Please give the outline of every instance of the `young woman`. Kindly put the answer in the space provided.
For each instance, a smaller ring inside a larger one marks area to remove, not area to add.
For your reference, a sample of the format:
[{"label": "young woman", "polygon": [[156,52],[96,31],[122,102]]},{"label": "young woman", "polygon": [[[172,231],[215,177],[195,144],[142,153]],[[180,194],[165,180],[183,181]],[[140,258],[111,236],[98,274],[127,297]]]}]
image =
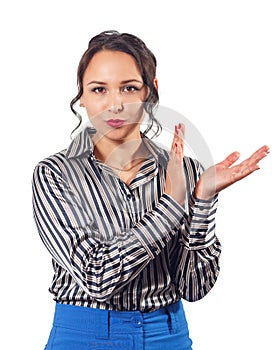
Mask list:
[{"label": "young woman", "polygon": [[[158,88],[156,76],[156,60],[153,54],[140,39],[133,35],[111,31],[101,33],[90,40],[88,48],[82,57],[78,69],[78,93],[71,103],[71,109],[80,118],[75,108],[76,103],[85,108],[89,119],[89,124],[73,140],[68,148],[41,161],[34,170],[33,187],[34,216],[40,236],[53,259],[54,276],[50,289],[56,303],[53,325],[46,349],[50,350],[125,349],[145,350],[168,349],[173,345],[178,349],[191,349],[188,327],[181,300],[195,301],[204,297],[215,284],[219,271],[220,244],[215,233],[215,216],[217,204],[217,194],[223,189],[258,169],[258,162],[268,154],[268,146],[263,146],[246,160],[237,165],[233,165],[240,155],[235,151],[220,163],[204,171],[197,160],[184,156],[184,124],[175,125],[174,137],[170,152],[163,150],[146,135],[148,131],[160,132],[161,127],[154,115],[158,102]],[[149,119],[146,131],[139,130],[146,115]]]}]

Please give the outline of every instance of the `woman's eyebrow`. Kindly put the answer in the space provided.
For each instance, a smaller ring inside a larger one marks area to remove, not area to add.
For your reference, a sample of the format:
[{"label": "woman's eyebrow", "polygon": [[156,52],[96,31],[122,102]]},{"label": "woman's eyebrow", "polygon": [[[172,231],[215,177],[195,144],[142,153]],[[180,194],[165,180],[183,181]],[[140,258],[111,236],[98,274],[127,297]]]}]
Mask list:
[{"label": "woman's eyebrow", "polygon": [[121,84],[125,84],[133,82],[141,83],[142,85],[143,82],[139,80],[135,79],[130,79],[122,81],[121,80]]},{"label": "woman's eyebrow", "polygon": [[[142,84],[143,82],[139,80],[135,79],[126,79],[128,80],[124,80],[119,83],[121,84],[125,84],[134,82]],[[105,82],[94,80],[92,82],[91,80],[88,84],[87,82],[87,85],[94,84],[103,85],[107,85],[107,83]]]},{"label": "woman's eyebrow", "polygon": [[91,82],[87,83],[87,85],[94,84],[102,85],[106,85],[106,83],[105,82],[97,81],[93,80],[95,81],[89,81]]}]

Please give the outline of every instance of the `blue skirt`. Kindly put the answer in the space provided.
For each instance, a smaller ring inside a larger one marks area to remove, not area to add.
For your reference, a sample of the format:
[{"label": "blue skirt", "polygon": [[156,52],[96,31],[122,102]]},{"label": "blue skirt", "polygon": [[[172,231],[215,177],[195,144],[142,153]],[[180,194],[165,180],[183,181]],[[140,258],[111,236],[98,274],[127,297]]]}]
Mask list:
[{"label": "blue skirt", "polygon": [[177,350],[191,350],[192,342],[189,337],[189,333],[182,302],[179,301],[173,304],[155,311],[147,313],[143,313],[138,311],[111,311],[56,303],[53,325],[45,350],[154,350],[171,350],[171,345]]}]

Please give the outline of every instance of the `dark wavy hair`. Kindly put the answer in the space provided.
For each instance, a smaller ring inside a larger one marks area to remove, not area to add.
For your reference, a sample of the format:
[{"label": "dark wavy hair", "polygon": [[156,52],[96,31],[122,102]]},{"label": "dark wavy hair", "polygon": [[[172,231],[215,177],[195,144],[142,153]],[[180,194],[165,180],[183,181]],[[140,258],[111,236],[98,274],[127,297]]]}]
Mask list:
[{"label": "dark wavy hair", "polygon": [[120,51],[131,55],[135,60],[140,70],[143,81],[148,88],[149,93],[144,103],[144,107],[149,117],[147,127],[143,134],[147,134],[151,130],[154,132],[153,137],[159,135],[162,130],[162,126],[155,117],[154,114],[159,102],[159,98],[157,90],[154,85],[154,80],[156,76],[156,70],[157,62],[153,53],[149,50],[144,42],[136,36],[128,33],[120,33],[114,30],[105,31],[93,37],[89,42],[87,50],[84,53],[79,63],[77,71],[77,82],[78,92],[71,102],[69,107],[79,120],[79,123],[72,133],[81,126],[82,119],[81,115],[76,111],[74,107],[76,103],[81,97],[83,93],[83,79],[85,71],[92,57],[98,52],[102,50]]}]

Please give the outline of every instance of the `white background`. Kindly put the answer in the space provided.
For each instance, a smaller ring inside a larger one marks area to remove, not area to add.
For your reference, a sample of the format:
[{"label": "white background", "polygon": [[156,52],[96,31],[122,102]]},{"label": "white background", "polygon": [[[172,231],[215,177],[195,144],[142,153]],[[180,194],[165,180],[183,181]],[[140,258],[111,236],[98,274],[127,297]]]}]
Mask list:
[{"label": "white background", "polygon": [[1,55],[0,75],[1,79],[1,283],[1,349],[43,350],[51,327],[54,303],[48,289],[52,277],[51,260],[38,235],[33,221],[31,203],[31,179],[34,166],[41,159],[66,147],[70,141],[70,133],[77,121],[69,108],[69,102],[76,94],[76,68],[90,38],[104,30],[114,29],[135,34],[142,38],[158,58],[158,74],[161,104],[181,113],[194,123],[209,145],[216,163],[233,151],[238,150],[243,160],[261,145],[268,144],[272,152],[261,164],[261,170],[221,193],[217,218],[217,233],[223,245],[220,276],[213,290],[201,302],[184,303],[195,350],[268,349],[279,349],[279,187],[278,183],[279,155],[279,128],[280,58],[279,44],[280,34],[280,14],[278,1],[239,0],[231,1],[112,1],[14,1],[2,2],[0,11]]}]

